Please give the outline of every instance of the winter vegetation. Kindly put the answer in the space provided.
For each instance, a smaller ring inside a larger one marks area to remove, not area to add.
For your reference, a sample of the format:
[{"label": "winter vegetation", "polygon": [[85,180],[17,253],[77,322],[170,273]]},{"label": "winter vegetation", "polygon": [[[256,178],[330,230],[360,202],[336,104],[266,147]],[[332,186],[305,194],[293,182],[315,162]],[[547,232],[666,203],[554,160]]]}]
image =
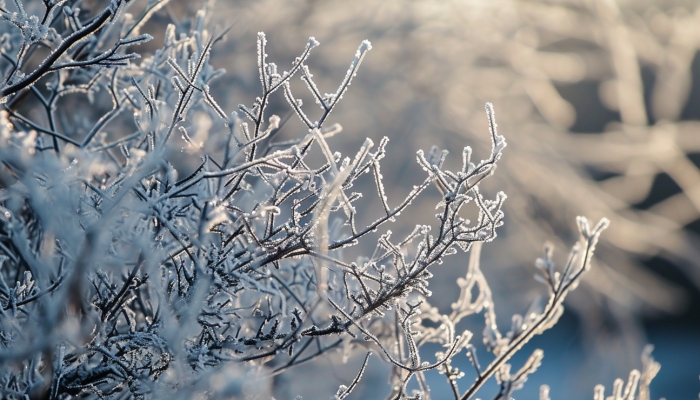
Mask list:
[{"label": "winter vegetation", "polygon": [[[15,0],[1,4],[0,228],[0,392],[7,399],[134,398],[294,398],[296,394],[274,391],[279,377],[331,356],[339,362],[360,359],[357,369],[334,392],[318,393],[319,398],[354,399],[370,364],[387,365],[390,382],[371,391],[380,399],[430,399],[437,383],[427,375],[436,373],[455,400],[476,399],[487,382],[496,382],[498,400],[512,399],[544,361],[542,349],[531,350],[523,364],[512,360],[536,336],[546,334],[560,319],[567,296],[599,269],[593,253],[610,220],[570,219],[578,234],[560,263],[549,241],[535,264],[539,296],[510,317],[510,328],[499,328],[498,297],[488,283],[481,264],[481,248],[503,246],[496,236],[505,226],[506,194],[484,187],[505,171],[496,168],[508,154],[505,137],[498,132],[493,104],[485,103],[486,152],[462,145],[451,154],[434,146],[411,157],[423,172],[399,198],[390,197],[381,168],[393,145],[374,130],[359,148],[346,155],[330,147],[333,137],[366,134],[345,130],[330,117],[358,85],[350,86],[372,53],[370,41],[360,41],[354,55],[347,53],[345,74],[331,86],[312,73],[311,61],[320,43],[313,36],[296,44],[295,56],[275,63],[265,33],[257,33],[257,94],[252,99],[223,99],[225,71],[211,65],[218,46],[223,46],[229,29],[211,27],[206,17],[216,11],[207,5],[194,15],[179,17],[165,12],[167,0],[82,1],[78,0]],[[646,348],[640,366],[606,390],[601,384],[589,390],[595,400],[649,400],[649,385],[660,368]],[[449,291],[430,283],[453,260],[460,260],[460,276]],[[637,121],[633,106],[619,103],[624,122]],[[432,215],[411,210],[429,201]],[[432,303],[436,299],[451,304],[449,313]],[[550,400],[549,387],[543,384],[538,398]],[[468,371],[454,366],[457,359],[468,360]],[[391,229],[399,222],[413,227],[407,231]],[[295,133],[282,132],[296,119]],[[161,26],[162,32],[146,31],[145,26]],[[621,214],[611,209],[612,227]],[[243,103],[228,110],[229,101]]]}]

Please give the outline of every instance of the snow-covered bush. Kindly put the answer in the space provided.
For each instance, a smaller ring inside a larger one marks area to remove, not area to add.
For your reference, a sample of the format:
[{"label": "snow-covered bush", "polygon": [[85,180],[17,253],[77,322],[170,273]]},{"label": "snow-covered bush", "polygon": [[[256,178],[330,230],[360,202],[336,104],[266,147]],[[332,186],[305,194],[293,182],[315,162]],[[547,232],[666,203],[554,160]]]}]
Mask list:
[{"label": "snow-covered bush", "polygon": [[[2,110],[0,114],[0,385],[4,398],[242,398],[254,394],[270,397],[271,377],[327,354],[367,354],[361,370],[336,391],[334,399],[347,398],[360,381],[373,349],[392,369],[388,398],[430,398],[425,371],[438,370],[457,399],[471,399],[488,379],[495,379],[501,387],[497,399],[508,399],[542,363],[543,351],[535,350],[525,364],[511,372],[510,359],[533,337],[554,326],[562,312],[564,299],[591,267],[593,251],[607,219],[591,227],[584,217],[577,220],[580,236],[563,267],[555,267],[550,245],[535,265],[548,293],[547,301],[513,317],[507,334],[497,328],[493,296],[478,264],[481,245],[494,239],[503,222],[505,194],[482,196],[478,185],[493,174],[507,142],[497,132],[493,107],[486,105],[492,148],[487,158],[474,163],[470,147],[464,147],[458,170],[446,168],[447,150],[417,151],[416,160],[426,173],[402,200],[387,199],[380,167],[389,139],[368,140],[350,157],[330,149],[327,139],[343,131],[338,124],[327,126],[327,119],[345,95],[371,45],[362,41],[337,89],[327,94],[315,84],[307,62],[318,42],[310,37],[294,61],[279,66],[267,60],[265,34],[257,34],[261,95],[232,113],[222,110],[209,88],[224,71],[210,66],[210,53],[225,32],[207,31],[202,10],[191,23],[168,24],[161,48],[140,57],[133,51],[153,38],[139,31],[167,0],[150,0],[135,16],[125,12],[133,0],[113,0],[101,8],[82,10],[80,1],[50,0],[28,5],[16,0],[9,6],[2,4]],[[430,305],[429,281],[445,257],[469,252],[469,260],[449,315]],[[389,229],[395,218],[406,218],[412,201],[436,187],[436,219],[418,220],[412,233],[396,239]],[[615,399],[648,399],[648,385],[659,367],[647,353],[644,372],[633,371],[626,387],[618,380],[613,390]],[[268,112],[275,95],[284,99],[308,130],[290,141],[277,138],[285,120]],[[457,329],[461,320],[480,314],[484,319],[483,345],[494,355],[482,368],[469,330]],[[373,179],[378,210],[362,210],[359,181]],[[304,106],[293,92],[292,79],[304,81],[321,112]],[[370,240],[375,250],[352,259],[343,254],[348,248],[364,248]],[[450,364],[455,357],[468,357],[475,371],[460,371]],[[436,343],[443,348],[424,361],[429,343]],[[597,387],[594,398],[603,399],[603,387]],[[540,399],[549,399],[547,387],[542,387]],[[365,223],[367,214],[378,219]]]}]

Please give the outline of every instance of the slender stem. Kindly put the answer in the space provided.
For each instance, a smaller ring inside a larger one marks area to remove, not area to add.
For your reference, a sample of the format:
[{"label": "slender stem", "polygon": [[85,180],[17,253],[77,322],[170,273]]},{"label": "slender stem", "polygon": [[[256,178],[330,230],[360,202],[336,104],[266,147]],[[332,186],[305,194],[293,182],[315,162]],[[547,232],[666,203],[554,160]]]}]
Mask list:
[{"label": "slender stem", "polygon": [[0,91],[0,98],[4,98],[16,93],[25,88],[35,83],[44,75],[50,72],[55,62],[67,52],[73,45],[95,33],[98,30],[112,17],[113,11],[110,6],[104,10],[87,25],[76,31],[62,41],[56,49],[50,53],[38,67],[20,81],[14,84],[7,86]]}]

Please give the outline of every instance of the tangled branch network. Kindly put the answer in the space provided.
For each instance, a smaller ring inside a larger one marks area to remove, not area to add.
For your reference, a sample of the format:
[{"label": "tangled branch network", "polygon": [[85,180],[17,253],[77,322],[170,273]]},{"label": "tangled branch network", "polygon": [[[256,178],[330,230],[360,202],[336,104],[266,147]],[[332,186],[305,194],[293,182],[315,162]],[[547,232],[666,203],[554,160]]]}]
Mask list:
[{"label": "tangled branch network", "polygon": [[[152,0],[138,8],[133,0],[113,0],[102,10],[80,10],[80,1],[50,0],[28,4],[15,0],[11,6],[1,5],[3,25],[0,136],[0,385],[4,398],[164,398],[168,397],[243,398],[252,394],[244,381],[253,379],[263,396],[268,379],[338,350],[345,355],[366,354],[358,374],[339,387],[333,398],[346,399],[360,383],[373,349],[392,369],[388,399],[430,399],[426,371],[441,372],[455,399],[471,399],[492,377],[501,386],[496,399],[510,399],[542,361],[543,352],[537,349],[516,373],[508,362],[532,337],[552,328],[562,313],[565,298],[590,268],[594,249],[608,222],[604,219],[592,227],[584,217],[577,218],[580,236],[562,269],[554,267],[551,246],[537,263],[539,279],[549,290],[546,304],[514,317],[508,334],[498,329],[493,297],[478,263],[482,244],[493,240],[503,222],[503,192],[490,199],[483,196],[478,186],[493,173],[507,142],[497,132],[493,106],[486,104],[492,151],[486,159],[472,163],[472,149],[465,147],[459,171],[445,168],[447,151],[418,151],[416,159],[427,175],[395,206],[386,197],[380,166],[389,139],[367,140],[352,158],[330,150],[329,139],[342,131],[338,124],[326,126],[327,119],[346,93],[371,45],[363,40],[336,91],[322,94],[308,68],[309,55],[319,43],[312,37],[286,71],[268,60],[265,34],[257,36],[258,68],[262,95],[230,114],[223,110],[209,90],[212,81],[224,73],[210,65],[211,50],[224,34],[212,35],[205,27],[205,9],[190,22],[167,25],[163,46],[134,63],[140,55],[126,51],[153,39],[139,31],[168,1]],[[458,281],[460,296],[447,315],[430,306],[429,281],[446,256],[470,252],[466,275]],[[432,185],[440,192],[436,225],[418,224],[409,235],[395,240],[387,227]],[[648,399],[648,385],[659,367],[646,353],[643,372],[633,371],[626,386],[616,381],[611,399]],[[304,136],[286,141],[277,138],[284,120],[266,113],[278,91],[308,130]],[[465,317],[484,314],[483,344],[494,356],[482,369],[469,331],[456,328]],[[380,217],[365,224],[367,212],[358,211],[363,194],[352,189],[364,176],[374,181]],[[303,81],[321,112],[314,118],[293,93],[291,81],[296,77]],[[343,257],[343,249],[377,239],[373,254],[351,261]],[[74,112],[84,101],[105,112],[93,119]],[[469,375],[451,365],[455,357],[467,357],[475,369]],[[429,342],[443,346],[430,361],[423,361]],[[206,128],[211,153],[200,140],[204,115],[211,122]],[[200,163],[188,171],[188,162],[199,155]],[[597,387],[594,398],[603,400],[604,388]],[[547,387],[541,387],[541,400],[549,399]],[[463,216],[472,207],[473,221]],[[124,12],[133,5],[140,14]]]},{"label": "tangled branch network", "polygon": [[[585,276],[576,293],[567,300],[567,311],[573,311],[581,324],[587,356],[596,358],[584,374],[566,371],[572,378],[589,380],[587,387],[607,378],[598,364],[617,364],[620,371],[629,370],[646,340],[641,320],[665,326],[659,315],[692,315],[700,280],[700,190],[700,143],[698,136],[700,113],[700,3],[683,0],[644,1],[598,0],[501,0],[477,7],[470,1],[374,1],[334,2],[259,0],[255,9],[238,2],[217,3],[217,16],[242,15],[227,43],[215,51],[218,61],[246,71],[241,49],[251,47],[242,32],[264,30],[274,41],[276,54],[288,57],[307,32],[343,42],[325,46],[313,56],[319,83],[342,67],[350,45],[370,37],[376,47],[359,74],[362,83],[353,88],[334,117],[350,132],[379,132],[392,138],[389,155],[382,165],[391,197],[403,195],[402,187],[411,187],[412,157],[391,157],[429,148],[431,141],[454,152],[468,143],[477,155],[488,153],[491,139],[484,132],[482,104],[492,102],[497,108],[499,128],[508,138],[507,156],[499,161],[498,173],[481,188],[508,193],[506,229],[499,232],[499,245],[484,249],[490,265],[487,276],[504,276],[491,284],[502,314],[517,312],[538,289],[522,262],[533,257],[532,250],[548,240],[563,250],[579,235],[572,221],[578,214],[612,221],[596,254],[596,272]],[[453,281],[458,277],[456,260],[452,259],[432,283]],[[421,199],[410,208],[414,214],[431,214],[431,202]],[[242,87],[248,98],[256,94],[257,86]],[[440,308],[450,307],[447,301],[433,301]],[[402,231],[404,218],[391,230]],[[347,135],[333,140],[345,144]]]}]

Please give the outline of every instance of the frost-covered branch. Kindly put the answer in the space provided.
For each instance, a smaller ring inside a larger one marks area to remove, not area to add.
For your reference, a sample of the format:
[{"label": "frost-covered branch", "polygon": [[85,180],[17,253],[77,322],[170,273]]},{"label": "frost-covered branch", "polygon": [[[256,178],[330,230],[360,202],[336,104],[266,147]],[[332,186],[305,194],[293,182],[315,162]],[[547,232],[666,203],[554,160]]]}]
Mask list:
[{"label": "frost-covered branch", "polygon": [[[17,0],[15,15],[3,10],[2,17],[13,23],[13,51],[2,48],[6,67],[2,96],[9,98],[0,114],[0,371],[0,386],[12,398],[150,398],[183,395],[221,397],[225,373],[268,378],[337,352],[366,355],[358,373],[347,378],[334,396],[344,400],[359,386],[371,361],[391,365],[391,399],[419,399],[430,395],[426,371],[443,372],[455,398],[470,399],[488,379],[495,378],[501,387],[499,398],[508,399],[542,363],[543,353],[536,350],[521,368],[511,373],[509,361],[535,334],[541,334],[559,319],[565,298],[590,268],[593,251],[606,220],[591,228],[583,217],[578,220],[582,239],[561,272],[553,268],[550,249],[537,264],[550,295],[545,309],[514,317],[512,330],[503,336],[497,328],[494,299],[479,264],[481,245],[494,241],[504,220],[504,192],[489,196],[480,185],[494,173],[507,143],[497,130],[493,105],[485,105],[492,149],[481,161],[472,161],[472,148],[464,147],[457,170],[446,168],[448,150],[417,151],[415,160],[424,173],[402,199],[389,198],[380,164],[391,149],[388,138],[368,139],[349,156],[333,149],[329,138],[342,132],[340,125],[324,126],[340,102],[372,46],[363,40],[335,92],[322,95],[309,66],[311,50],[320,44],[311,37],[285,72],[269,60],[266,35],[257,34],[260,97],[230,113],[213,82],[224,73],[209,62],[224,34],[211,34],[206,28],[207,8],[198,12],[191,23],[167,25],[162,48],[137,60],[123,50],[151,38],[140,30],[168,1],[150,1],[137,19],[120,12],[133,2],[116,0],[86,20],[72,2],[45,0],[43,17],[28,15]],[[457,282],[461,292],[450,314],[443,315],[430,305],[430,280],[447,257],[469,253],[467,274]],[[390,229],[433,184],[438,190],[435,219],[416,217],[413,231],[399,238]],[[456,331],[462,320],[483,312],[486,324],[484,344],[494,355],[486,367],[480,366],[470,330]],[[289,141],[273,141],[288,119],[269,114],[274,96],[284,97],[303,130]],[[314,117],[293,94],[290,82],[298,75],[322,111]],[[20,74],[28,53],[41,44],[53,49],[33,73]],[[477,376],[463,395],[458,386],[468,373],[453,367],[453,359],[467,356]],[[90,118],[66,115],[61,106],[78,97],[90,105]],[[364,197],[375,198],[378,218],[365,223],[368,205],[358,201]],[[433,342],[444,348],[427,358],[424,345]],[[640,394],[653,375],[651,369],[640,377]],[[350,260],[343,251],[353,245],[362,256]],[[379,356],[370,360],[368,346]],[[46,78],[46,88],[35,85]]]}]

